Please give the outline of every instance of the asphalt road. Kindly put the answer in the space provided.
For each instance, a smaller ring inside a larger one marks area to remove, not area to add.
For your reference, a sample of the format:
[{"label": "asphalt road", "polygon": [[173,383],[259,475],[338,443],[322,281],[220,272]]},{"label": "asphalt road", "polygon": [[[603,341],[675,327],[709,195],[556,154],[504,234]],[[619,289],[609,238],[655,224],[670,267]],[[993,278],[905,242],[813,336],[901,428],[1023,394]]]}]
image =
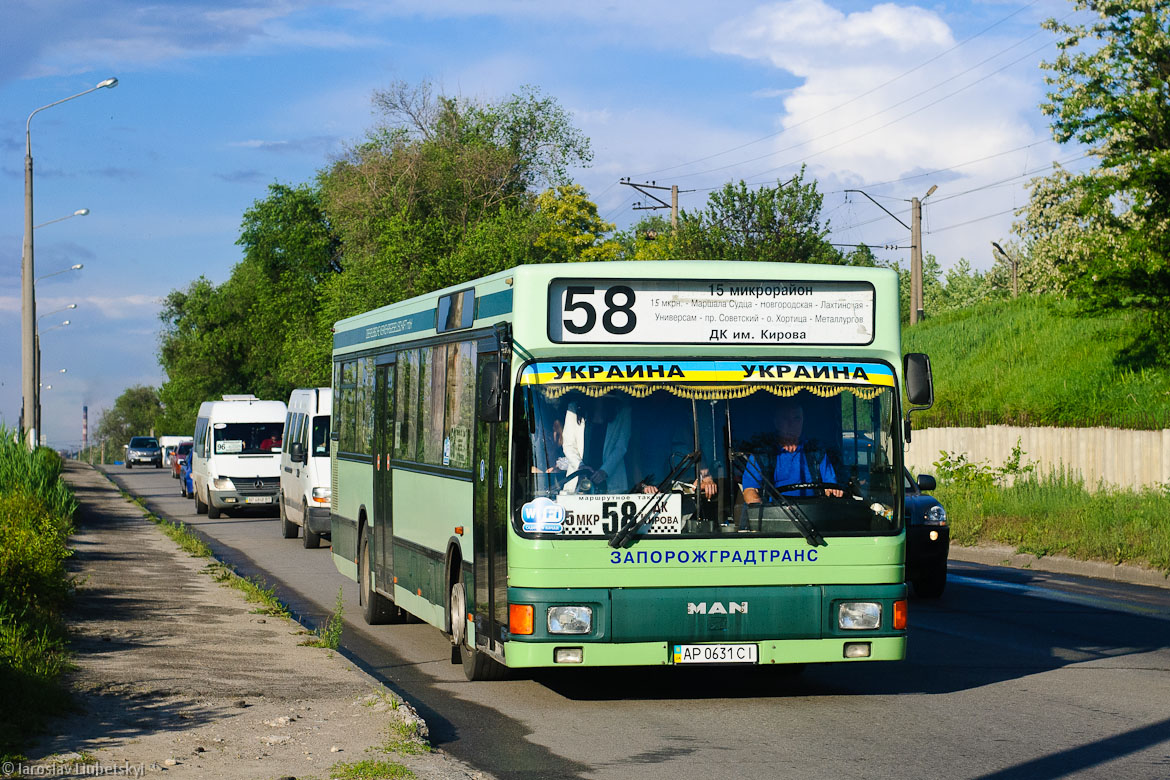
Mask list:
[{"label": "asphalt road", "polygon": [[832,778],[1170,778],[1170,594],[1168,590],[952,562],[948,588],[941,600],[911,600],[909,656],[906,662],[810,665],[799,678],[787,679],[765,669],[556,670],[510,681],[470,683],[450,660],[449,644],[439,632],[425,624],[367,627],[361,620],[355,584],[336,573],[326,549],[304,550],[299,540],[282,540],[275,517],[199,517],[166,470],[107,468],[119,485],[145,499],[152,512],[188,523],[203,533],[221,558],[276,585],[281,598],[311,624],[333,608],[340,588],[345,596],[344,649],[353,659],[417,707],[430,726],[433,743],[457,757],[500,778],[564,778],[670,780],[755,777]]}]

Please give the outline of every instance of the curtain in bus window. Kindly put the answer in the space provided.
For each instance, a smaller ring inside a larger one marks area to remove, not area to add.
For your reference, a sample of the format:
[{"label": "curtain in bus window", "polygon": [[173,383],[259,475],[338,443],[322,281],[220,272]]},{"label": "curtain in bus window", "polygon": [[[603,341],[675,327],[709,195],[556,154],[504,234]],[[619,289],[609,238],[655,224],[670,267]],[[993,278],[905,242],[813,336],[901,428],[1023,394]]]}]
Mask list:
[{"label": "curtain in bus window", "polygon": [[444,449],[443,464],[462,469],[470,468],[472,455],[471,450],[471,440],[474,415],[474,392],[475,346],[473,342],[461,342],[447,345],[447,378],[446,409],[443,445]]},{"label": "curtain in bus window", "polygon": [[395,457],[400,460],[413,461],[417,460],[418,401],[419,393],[419,373],[420,357],[418,348],[399,352],[397,363],[398,373],[396,387],[395,420]]},{"label": "curtain in bus window", "polygon": [[344,452],[354,452],[355,426],[355,412],[356,372],[357,365],[355,361],[347,361],[342,364],[341,371],[340,399],[339,442],[339,449]]},{"label": "curtain in bus window", "polygon": [[375,367],[373,357],[366,357],[358,360],[356,397],[355,401],[356,415],[354,452],[367,455],[372,454],[374,415],[374,389]]},{"label": "curtain in bus window", "polygon": [[436,347],[425,349],[429,365],[424,373],[423,404],[424,423],[421,427],[423,442],[423,462],[428,464],[443,465],[443,452],[444,416],[446,397],[447,359],[447,345],[440,345]]}]

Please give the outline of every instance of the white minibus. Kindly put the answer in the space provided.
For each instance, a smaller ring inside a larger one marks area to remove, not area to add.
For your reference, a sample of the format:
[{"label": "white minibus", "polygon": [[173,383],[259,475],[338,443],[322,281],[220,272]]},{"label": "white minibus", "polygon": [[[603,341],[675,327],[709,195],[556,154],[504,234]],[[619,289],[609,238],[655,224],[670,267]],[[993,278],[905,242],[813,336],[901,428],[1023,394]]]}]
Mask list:
[{"label": "white minibus", "polygon": [[304,548],[318,548],[321,536],[329,537],[331,496],[330,439],[331,388],[301,388],[293,390],[288,401],[281,457],[280,488],[280,511],[282,534],[285,539],[295,539],[301,527]]},{"label": "white minibus", "polygon": [[280,453],[286,406],[283,401],[264,401],[253,395],[224,395],[223,400],[203,402],[200,406],[195,430],[191,472],[197,512],[218,519],[222,511],[247,508],[275,508],[279,491]]}]

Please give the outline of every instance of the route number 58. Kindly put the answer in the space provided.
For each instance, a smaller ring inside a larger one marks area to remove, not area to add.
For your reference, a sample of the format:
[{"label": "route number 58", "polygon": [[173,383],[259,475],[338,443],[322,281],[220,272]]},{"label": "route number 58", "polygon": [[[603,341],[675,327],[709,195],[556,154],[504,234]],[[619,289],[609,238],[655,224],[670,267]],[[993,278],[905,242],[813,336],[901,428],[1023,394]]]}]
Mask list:
[{"label": "route number 58", "polygon": [[[601,325],[606,332],[615,335],[627,335],[635,329],[637,320],[633,308],[635,301],[635,291],[626,285],[616,285],[605,290],[603,298],[604,308],[601,317]],[[566,316],[563,320],[563,326],[569,332],[575,335],[583,335],[592,331],[597,324],[598,316],[594,303],[589,298],[595,295],[596,289],[592,286],[569,286],[566,290],[563,309]]]}]

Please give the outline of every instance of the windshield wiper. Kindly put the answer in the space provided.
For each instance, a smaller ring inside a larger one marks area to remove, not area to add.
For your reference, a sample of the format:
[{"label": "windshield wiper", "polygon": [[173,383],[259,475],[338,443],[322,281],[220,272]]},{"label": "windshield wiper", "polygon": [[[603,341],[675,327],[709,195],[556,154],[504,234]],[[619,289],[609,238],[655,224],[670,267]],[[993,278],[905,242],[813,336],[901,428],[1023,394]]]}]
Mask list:
[{"label": "windshield wiper", "polygon": [[681,460],[657,486],[658,491],[652,500],[648,502],[626,523],[618,529],[608,543],[613,548],[621,548],[634,534],[639,527],[647,522],[647,518],[655,516],[657,510],[665,501],[676,478],[690,465],[697,461],[701,456],[701,450],[696,450],[684,456]]},{"label": "windshield wiper", "polygon": [[[766,492],[776,500],[786,511],[790,520],[810,546],[827,546],[826,541],[796,502],[779,491],[773,482],[757,468],[759,478]],[[742,452],[730,452],[733,462],[741,464],[746,474],[748,466],[748,457]]]}]

